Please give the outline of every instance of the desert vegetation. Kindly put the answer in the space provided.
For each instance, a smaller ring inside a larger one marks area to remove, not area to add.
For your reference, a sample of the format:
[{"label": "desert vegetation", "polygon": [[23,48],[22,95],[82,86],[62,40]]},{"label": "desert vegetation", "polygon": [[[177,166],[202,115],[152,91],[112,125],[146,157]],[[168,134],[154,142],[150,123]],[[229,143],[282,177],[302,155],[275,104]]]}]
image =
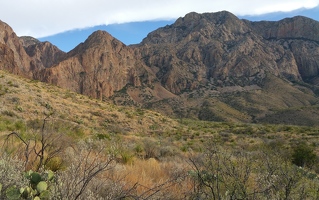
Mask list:
[{"label": "desert vegetation", "polygon": [[211,122],[202,122],[187,120],[180,123],[178,129],[174,132],[161,135],[143,136],[121,134],[108,136],[83,136],[79,139],[69,136],[60,135],[50,118],[44,118],[41,126],[23,134],[24,126],[2,137],[3,147],[1,153],[1,199],[160,199],[314,199],[318,197],[319,191],[317,146],[314,137],[318,132],[317,128],[268,125],[234,124]]},{"label": "desert vegetation", "polygon": [[212,122],[187,119],[171,119],[160,114],[140,108],[120,107],[35,81],[30,81],[2,72],[0,76],[0,99],[2,103],[0,121],[1,148],[0,155],[0,199],[317,199],[319,194],[318,163],[319,128],[314,126],[299,126],[276,124],[255,124],[231,122]]}]

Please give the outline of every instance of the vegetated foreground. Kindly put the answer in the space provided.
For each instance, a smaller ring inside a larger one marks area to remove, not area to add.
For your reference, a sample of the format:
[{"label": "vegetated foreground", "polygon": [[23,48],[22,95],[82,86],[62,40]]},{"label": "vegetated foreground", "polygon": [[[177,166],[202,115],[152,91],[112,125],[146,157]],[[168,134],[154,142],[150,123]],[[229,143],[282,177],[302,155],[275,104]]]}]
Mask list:
[{"label": "vegetated foreground", "polygon": [[0,128],[1,140],[0,175],[0,199],[314,199],[318,198],[319,185],[318,178],[318,141],[319,127],[300,126],[211,122],[186,119],[175,120],[147,110],[127,107],[120,107],[39,82],[28,80],[0,71],[0,95],[1,107]]}]

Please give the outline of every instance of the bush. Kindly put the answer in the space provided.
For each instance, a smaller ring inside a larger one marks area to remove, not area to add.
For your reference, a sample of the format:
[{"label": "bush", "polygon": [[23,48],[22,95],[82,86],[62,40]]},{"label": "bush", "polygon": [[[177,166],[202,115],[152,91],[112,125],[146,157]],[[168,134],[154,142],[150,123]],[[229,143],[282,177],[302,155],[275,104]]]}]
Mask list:
[{"label": "bush", "polygon": [[317,161],[317,157],[315,153],[313,148],[305,143],[301,143],[299,144],[293,148],[292,159],[292,163],[298,166],[303,167],[307,167],[312,168]]},{"label": "bush", "polygon": [[19,188],[27,184],[28,180],[20,174],[24,169],[23,162],[17,159],[10,157],[5,154],[1,156],[0,157],[0,199],[6,199],[6,191],[15,186],[15,187]]}]

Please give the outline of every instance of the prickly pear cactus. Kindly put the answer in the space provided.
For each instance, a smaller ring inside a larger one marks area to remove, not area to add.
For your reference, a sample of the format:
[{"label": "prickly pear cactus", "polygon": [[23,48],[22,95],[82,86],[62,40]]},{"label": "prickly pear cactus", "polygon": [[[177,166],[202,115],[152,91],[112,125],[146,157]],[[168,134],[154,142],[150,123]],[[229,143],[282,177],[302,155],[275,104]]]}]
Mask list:
[{"label": "prickly pear cactus", "polygon": [[30,177],[30,179],[31,183],[37,185],[42,179],[41,175],[39,173],[35,172],[33,172]]},{"label": "prickly pear cactus", "polygon": [[6,196],[8,199],[9,200],[19,200],[20,198],[20,193],[19,189],[16,188],[16,186],[13,186],[9,188],[6,190]]},{"label": "prickly pear cactus", "polygon": [[[19,189],[14,186],[11,187],[6,190],[6,197],[10,200],[30,199],[35,200],[40,200],[49,199],[50,197],[50,193],[48,189],[48,184],[54,180],[54,173],[51,171],[47,171],[41,174],[37,172],[34,172],[30,170],[23,175],[28,179],[29,179],[29,186],[24,187]],[[1,187],[0,190],[1,192]]]},{"label": "prickly pear cactus", "polygon": [[40,193],[46,190],[47,190],[48,185],[47,184],[45,181],[42,181],[38,183],[36,187],[37,191]]}]

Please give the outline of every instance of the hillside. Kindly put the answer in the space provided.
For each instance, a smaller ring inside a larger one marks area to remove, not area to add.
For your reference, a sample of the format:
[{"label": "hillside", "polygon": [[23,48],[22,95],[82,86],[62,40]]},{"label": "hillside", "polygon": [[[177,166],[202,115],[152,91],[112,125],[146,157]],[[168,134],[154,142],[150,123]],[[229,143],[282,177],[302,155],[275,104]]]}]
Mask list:
[{"label": "hillside", "polygon": [[[3,131],[7,130],[6,126],[11,126],[13,122],[22,122],[27,124],[35,120],[43,120],[48,114],[53,113],[51,120],[59,125],[64,125],[59,128],[64,129],[73,130],[82,137],[89,136],[93,134],[117,133],[126,134],[138,134],[147,135],[153,132],[164,132],[167,130],[173,130],[176,123],[172,120],[155,112],[127,107],[115,106],[109,103],[94,99],[51,85],[40,82],[22,78],[0,70],[0,98],[1,106],[0,110],[1,116],[1,120],[8,120],[12,122],[7,125],[1,121]],[[157,127],[151,131],[149,128],[151,126]],[[163,121],[169,122],[162,125]],[[1,134],[7,133],[6,131]]]}]

